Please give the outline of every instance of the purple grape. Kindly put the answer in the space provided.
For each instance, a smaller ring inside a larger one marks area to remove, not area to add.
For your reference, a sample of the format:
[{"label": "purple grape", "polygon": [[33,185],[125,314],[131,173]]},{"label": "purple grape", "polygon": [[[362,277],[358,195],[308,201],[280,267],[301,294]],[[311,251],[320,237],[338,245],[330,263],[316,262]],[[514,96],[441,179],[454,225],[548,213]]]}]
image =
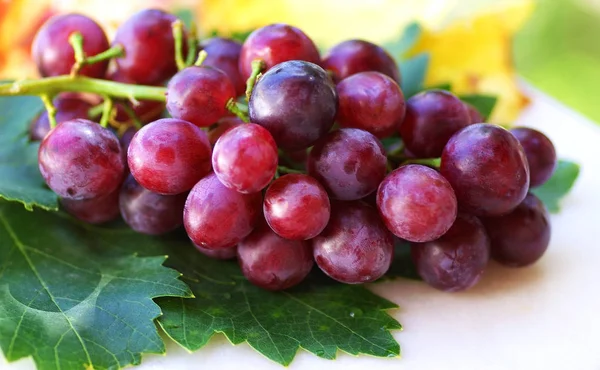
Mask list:
[{"label": "purple grape", "polygon": [[450,183],[455,191],[460,209],[479,216],[492,216],[501,215],[509,212],[517,206],[526,196],[529,186],[529,168],[524,151],[518,140],[510,132],[499,126],[482,123],[468,126],[454,135],[443,150],[440,169],[441,173]]},{"label": "purple grape", "polygon": [[244,275],[251,283],[264,289],[275,291],[287,289],[300,283],[310,272],[314,263],[310,243],[306,241],[295,241],[282,238],[265,225],[256,229],[247,237],[239,243],[237,253],[240,266]]},{"label": "purple grape", "polygon": [[359,200],[351,202],[336,202],[332,203],[331,219],[328,225],[320,235],[312,239],[313,250],[315,261],[322,271],[332,278],[341,282],[351,284],[371,282],[377,280],[387,272],[393,259],[394,245],[393,235],[389,232],[381,221],[376,209]]},{"label": "purple grape", "polygon": [[117,137],[110,131],[91,121],[83,119],[74,119],[62,123],[52,130],[41,143],[38,154],[39,169],[44,179],[50,188],[61,197],[76,200],[97,198],[107,195],[117,189],[123,180],[125,167],[121,150]]},{"label": "purple grape", "polygon": [[302,61],[291,61],[281,63],[273,67],[260,78],[256,84],[249,100],[249,109],[250,121],[258,124],[270,131],[279,147],[286,150],[297,150],[306,148],[312,145],[329,131],[333,124],[337,109],[337,96],[334,85],[325,71],[317,65]]},{"label": "purple grape", "polygon": [[306,240],[315,237],[326,227],[330,217],[330,203],[329,198],[324,188],[317,180],[310,176],[302,174],[289,174],[278,178],[269,186],[266,192],[263,205],[263,210],[266,221],[274,232],[284,238],[292,240]]},{"label": "purple grape", "polygon": [[60,204],[65,211],[78,219],[91,224],[101,224],[116,219],[119,215],[119,187],[112,192],[106,195],[97,198],[83,199],[78,200],[63,198],[60,199]]},{"label": "purple grape", "polygon": [[261,215],[261,209],[262,197],[261,193],[243,194],[225,187],[218,179],[215,174],[211,173],[196,184],[188,196],[184,211],[184,226],[193,243],[207,249],[219,249],[233,247],[252,232]]},{"label": "purple grape", "polygon": [[[88,119],[88,112],[92,105],[87,102],[72,95],[61,94],[54,99],[53,103],[56,109],[56,117],[57,124],[70,120],[79,118],[84,119]],[[50,131],[50,124],[47,112],[45,110],[33,121],[30,127],[29,133],[31,141],[41,141]]]},{"label": "purple grape", "polygon": [[220,69],[229,77],[235,88],[236,94],[239,96],[244,95],[246,87],[246,82],[241,76],[238,68],[242,44],[234,40],[218,37],[203,40],[200,46],[202,50],[206,51],[207,56],[202,65],[205,66],[209,66]]},{"label": "purple grape", "polygon": [[457,216],[457,200],[450,183],[436,171],[423,165],[404,165],[395,170],[386,177],[379,187],[377,194],[377,205],[383,221],[389,230],[398,237],[413,242],[427,242],[438,238],[448,231]]},{"label": "purple grape", "polygon": [[435,288],[444,291],[453,292],[468,289],[477,283],[480,279],[488,262],[490,255],[490,241],[481,222],[477,217],[465,214],[459,214],[448,232],[438,239],[424,243],[411,243],[411,256],[418,272],[425,282]]},{"label": "purple grape", "polygon": [[551,178],[557,166],[557,158],[555,149],[553,144],[549,138],[539,131],[529,128],[520,127],[509,130],[519,141],[525,152],[530,171],[530,188],[537,187],[542,185]]},{"label": "purple grape", "polygon": [[464,103],[469,113],[470,121],[471,124],[480,123],[484,123],[486,119],[474,106],[468,103]]},{"label": "purple grape", "polygon": [[362,198],[376,190],[378,186],[385,176],[387,160],[385,150],[379,140],[369,132],[352,128],[344,128],[331,133],[317,143],[309,154],[308,163],[308,173],[319,181],[333,198],[344,200],[354,200]]},{"label": "purple grape", "polygon": [[211,258],[225,260],[234,259],[237,255],[237,246],[227,248],[217,249],[211,249],[205,248],[195,244],[193,244],[196,249],[203,254]]},{"label": "purple grape", "polygon": [[533,194],[528,194],[521,204],[508,214],[497,217],[491,217],[482,219],[491,240],[491,248],[492,258],[504,265],[514,267],[521,267],[530,265],[539,260],[546,251],[550,241],[551,233],[550,216],[544,204]]}]

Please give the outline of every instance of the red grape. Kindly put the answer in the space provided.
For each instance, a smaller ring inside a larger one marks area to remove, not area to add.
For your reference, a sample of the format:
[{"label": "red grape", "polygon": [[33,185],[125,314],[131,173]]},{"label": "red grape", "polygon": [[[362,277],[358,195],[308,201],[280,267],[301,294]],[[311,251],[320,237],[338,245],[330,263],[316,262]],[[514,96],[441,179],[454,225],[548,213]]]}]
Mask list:
[{"label": "red grape", "polygon": [[187,121],[176,119],[160,119],[143,127],[132,138],[128,151],[128,162],[131,173],[144,188],[157,193],[168,195],[174,195],[188,191],[203,177],[211,171],[211,148],[205,132]]},{"label": "red grape", "polygon": [[[84,119],[88,119],[88,112],[92,105],[81,99],[68,95],[61,94],[52,101],[56,109],[56,117],[57,124],[77,118]],[[47,135],[50,130],[50,125],[47,112],[43,111],[31,124],[29,132],[31,141],[41,141]]]},{"label": "red grape", "polygon": [[269,187],[266,192],[263,205],[263,210],[266,221],[274,232],[284,238],[294,240],[305,240],[315,237],[326,227],[330,217],[330,203],[329,198],[324,188],[317,180],[310,176],[302,174],[289,174],[276,179]]},{"label": "red grape", "polygon": [[529,168],[524,151],[518,140],[510,132],[499,126],[481,123],[468,126],[457,133],[450,139],[442,154],[440,172],[449,181],[455,191],[460,209],[479,216],[495,216],[507,213],[516,207],[526,196],[529,186]]},{"label": "red grape", "polygon": [[438,239],[424,243],[411,243],[411,256],[418,273],[426,283],[439,290],[451,292],[465,290],[476,284],[480,279],[489,260],[490,254],[490,241],[481,222],[477,217],[466,214],[459,214],[455,222],[445,235]]},{"label": "red grape", "polygon": [[279,64],[272,68],[261,77],[256,84],[249,100],[249,113],[251,122],[257,123],[270,131],[279,147],[288,150],[297,150],[306,148],[314,144],[318,139],[326,134],[333,125],[337,109],[337,95],[333,84],[324,70],[315,64],[302,61],[287,61]]},{"label": "red grape", "polygon": [[60,204],[64,210],[78,219],[91,224],[101,224],[116,219],[119,215],[119,187],[109,194],[95,198],[74,200],[75,199],[60,198]]},{"label": "red grape", "polygon": [[414,242],[424,242],[434,240],[446,233],[453,223],[457,214],[457,201],[453,190],[448,181],[436,171],[428,167],[420,165],[406,165],[400,167],[389,174],[380,185],[377,194],[377,205],[381,216],[388,229],[397,236],[403,239]]},{"label": "red grape", "polygon": [[374,71],[382,73],[390,77],[400,85],[401,79],[399,68],[393,58],[381,47],[367,41],[361,40],[347,40],[331,48],[325,56],[322,64],[324,68],[333,72],[334,81],[338,82],[350,76],[361,72]]},{"label": "red grape", "polygon": [[[93,56],[109,49],[109,43],[103,29],[93,20],[85,15],[71,13],[52,17],[39,29],[32,43],[32,56],[41,76],[46,77],[62,75],[68,75],[75,63],[74,51],[69,42],[69,36],[78,31],[83,37],[83,50],[86,56]],[[97,78],[101,78],[105,75],[108,65],[108,60],[85,66],[79,71],[79,75]]]},{"label": "red grape", "polygon": [[249,236],[239,243],[237,253],[240,266],[245,277],[253,284],[265,289],[274,291],[287,289],[300,283],[308,275],[314,263],[309,241],[294,241],[281,238],[265,225],[254,230]]},{"label": "red grape", "polygon": [[543,203],[534,194],[528,194],[521,204],[508,214],[497,217],[491,217],[482,219],[491,240],[491,250],[492,258],[504,265],[514,267],[521,267],[530,265],[540,259],[547,249],[550,241],[551,230],[549,213]]},{"label": "red grape", "polygon": [[244,123],[240,118],[236,117],[229,116],[225,116],[218,120],[214,125],[214,127],[211,127],[207,133],[208,139],[211,145],[214,146],[217,141],[225,132],[231,128]]},{"label": "red grape", "polygon": [[207,127],[213,124],[228,113],[226,106],[228,100],[236,96],[235,87],[227,75],[219,69],[203,66],[193,66],[184,69],[176,74],[168,83],[166,97],[166,107],[172,117],[188,121],[200,127]]},{"label": "red grape", "polygon": [[380,138],[390,136],[398,130],[404,118],[406,109],[404,97],[400,88],[394,80],[387,76],[378,72],[362,72],[353,75],[341,81],[336,87],[339,99],[339,104],[337,118],[338,123],[344,127],[352,127],[365,130]]},{"label": "red grape", "polygon": [[237,246],[227,248],[217,249],[211,249],[205,248],[195,244],[193,244],[196,249],[203,254],[209,257],[216,259],[226,260],[235,258],[237,255]]},{"label": "red grape", "polygon": [[351,284],[371,282],[376,280],[385,274],[389,268],[393,259],[394,245],[393,235],[386,228],[379,218],[376,209],[359,200],[351,202],[333,202],[330,222],[323,232],[312,240],[314,257],[317,264],[327,275],[341,282]]},{"label": "red grape", "polygon": [[522,128],[514,128],[509,131],[518,139],[525,152],[530,171],[530,188],[541,186],[552,177],[557,165],[557,158],[554,146],[550,139],[542,133],[534,129],[521,127]]},{"label": "red grape", "polygon": [[76,200],[102,197],[109,194],[119,187],[123,179],[124,173],[124,163],[118,139],[112,132],[91,121],[83,119],[74,119],[62,123],[52,130],[44,139],[39,147],[38,158],[40,171],[44,179],[50,188],[61,197]]},{"label": "red grape", "polygon": [[276,144],[271,134],[264,127],[250,123],[234,127],[221,136],[215,145],[212,157],[213,170],[220,181],[229,188],[242,193],[253,193],[261,190],[268,185],[277,171],[278,153]]},{"label": "red grape", "polygon": [[400,127],[400,134],[407,148],[420,158],[435,158],[440,157],[447,142],[456,132],[472,123],[468,109],[462,101],[451,93],[441,90],[433,90],[420,93],[407,100],[406,116]]},{"label": "red grape", "polygon": [[208,249],[219,249],[233,247],[252,232],[261,215],[262,193],[243,194],[225,187],[218,179],[215,174],[211,173],[196,184],[188,196],[184,211],[184,225],[190,239],[196,244]]},{"label": "red grape", "polygon": [[342,200],[354,200],[362,198],[376,190],[378,186],[385,176],[387,160],[385,150],[379,140],[367,131],[351,128],[344,128],[331,133],[317,143],[309,154],[308,163],[308,173],[317,179],[334,198]]},{"label": "red grape", "polygon": [[268,70],[278,64],[286,61],[297,60],[302,60],[317,64],[320,64],[320,56],[317,48],[311,39],[298,28],[284,24],[272,24],[260,28],[252,32],[248,37],[243,44],[239,59],[239,70],[243,81],[245,81],[250,77],[252,69],[251,64],[254,60],[259,59],[263,60]]},{"label": "red grape", "polygon": [[202,65],[217,68],[223,71],[230,79],[234,86],[238,96],[244,95],[246,87],[246,81],[242,78],[238,67],[242,45],[237,41],[225,38],[215,37],[203,41],[200,46],[201,49],[207,52],[207,56]]}]

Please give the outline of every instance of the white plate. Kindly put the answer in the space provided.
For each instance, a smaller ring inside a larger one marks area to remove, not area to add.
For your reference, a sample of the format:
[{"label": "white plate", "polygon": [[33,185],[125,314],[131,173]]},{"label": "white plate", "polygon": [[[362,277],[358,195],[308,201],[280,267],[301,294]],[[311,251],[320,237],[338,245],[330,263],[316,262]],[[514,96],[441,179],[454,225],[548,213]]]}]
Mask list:
[{"label": "white plate", "polygon": [[[600,370],[600,196],[600,127],[537,91],[530,90],[533,103],[518,120],[518,124],[542,129],[554,142],[560,157],[577,161],[582,167],[581,175],[570,195],[563,201],[561,213],[552,217],[553,229],[551,245],[545,256],[533,268],[509,269],[492,264],[479,284],[468,292],[447,294],[435,290],[420,282],[402,280],[372,285],[372,290],[398,304],[401,309],[389,312],[404,325],[404,330],[393,332],[402,347],[402,359],[383,359],[366,356],[353,357],[340,352],[336,361],[324,360],[303,351],[299,353],[289,369],[406,369],[431,370],[559,369]],[[168,344],[167,356],[145,355],[139,370],[174,369],[180,370],[211,369],[225,370],[268,369],[280,370],[284,368],[266,359],[245,344],[232,347],[222,335],[216,335],[206,347],[190,355],[173,343]],[[0,357],[0,370],[31,370],[35,367],[29,358],[9,365]]]}]

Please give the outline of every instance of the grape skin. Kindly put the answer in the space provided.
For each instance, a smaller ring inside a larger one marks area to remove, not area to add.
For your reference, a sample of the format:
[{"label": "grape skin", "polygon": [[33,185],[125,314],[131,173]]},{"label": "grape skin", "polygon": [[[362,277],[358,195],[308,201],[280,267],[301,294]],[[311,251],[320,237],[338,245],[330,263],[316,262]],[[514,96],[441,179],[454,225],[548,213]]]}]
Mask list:
[{"label": "grape skin", "polygon": [[209,257],[214,259],[227,260],[235,258],[237,255],[237,246],[227,248],[217,249],[208,249],[192,243],[197,250],[201,253]]},{"label": "grape skin", "polygon": [[78,219],[91,224],[102,224],[116,219],[119,215],[119,187],[112,192],[106,195],[95,198],[75,200],[64,198],[60,198],[61,207],[68,213]]},{"label": "grape skin", "polygon": [[537,130],[529,128],[520,127],[509,130],[519,141],[525,152],[530,171],[530,188],[538,187],[542,185],[551,178],[557,166],[557,155],[553,144],[547,136]]},{"label": "grape skin", "polygon": [[[55,117],[57,124],[70,120],[79,118],[84,119],[88,119],[88,112],[92,105],[81,99],[74,97],[71,95],[62,94],[53,99],[53,103],[56,109],[56,113]],[[30,127],[29,133],[31,141],[41,141],[50,131],[50,124],[47,111],[44,111],[33,121]]]},{"label": "grape skin", "polygon": [[238,68],[242,44],[235,40],[220,37],[216,37],[204,40],[203,40],[199,48],[208,54],[202,65],[205,66],[210,66],[221,70],[229,77],[235,88],[237,97],[245,94],[246,82],[241,76]]},{"label": "grape skin", "polygon": [[209,130],[207,134],[210,144],[214,147],[217,141],[225,132],[231,128],[245,123],[240,118],[231,116],[226,116],[218,120]]}]

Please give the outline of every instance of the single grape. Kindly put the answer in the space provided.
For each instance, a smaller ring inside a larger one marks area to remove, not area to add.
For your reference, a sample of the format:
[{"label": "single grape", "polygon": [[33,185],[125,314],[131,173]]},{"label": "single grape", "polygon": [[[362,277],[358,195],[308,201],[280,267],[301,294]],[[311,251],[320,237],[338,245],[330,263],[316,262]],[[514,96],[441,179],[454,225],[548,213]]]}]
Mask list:
[{"label": "single grape", "polygon": [[393,58],[381,47],[367,41],[361,40],[348,40],[338,44],[329,50],[327,54],[324,56],[322,65],[325,69],[333,72],[333,77],[336,83],[350,76],[361,72],[374,71],[382,73],[390,77],[399,85],[401,84],[401,77],[399,68]]},{"label": "single grape", "polygon": [[231,116],[225,116],[220,119],[211,127],[207,133],[208,138],[211,145],[214,146],[219,138],[229,129],[244,123],[240,118]]},{"label": "single grape", "polygon": [[184,225],[189,237],[195,244],[208,249],[219,249],[233,247],[252,232],[261,215],[262,193],[243,194],[225,187],[218,179],[215,174],[211,173],[196,184],[188,196],[184,211]]},{"label": "single grape", "polygon": [[267,70],[280,63],[293,60],[300,60],[310,62],[316,64],[320,64],[320,58],[318,50],[316,46],[308,36],[298,28],[285,24],[272,24],[257,29],[250,34],[245,41],[242,46],[239,59],[239,69],[242,80],[245,81],[250,77],[252,70],[251,65],[254,60],[261,59],[265,64]]},{"label": "single grape", "polygon": [[471,120],[468,109],[460,99],[451,93],[443,90],[430,90],[418,94],[407,100],[406,116],[400,127],[400,134],[407,148],[420,158],[435,158],[440,157],[447,142],[456,132],[471,124]]},{"label": "single grape", "polygon": [[[157,9],[146,9],[138,12],[123,23],[117,30],[113,41],[113,45],[121,44],[125,50],[125,56],[115,59],[118,71],[126,78],[139,84],[150,85],[161,84],[177,72],[177,68],[175,60],[175,44],[172,29],[172,23],[178,19],[173,15]],[[184,34],[184,51],[187,50],[186,37]]]},{"label": "single grape", "polygon": [[120,190],[120,197],[119,202],[120,212],[124,220],[134,231],[145,234],[154,235],[159,235],[164,234],[177,228],[182,225],[184,205],[187,197],[187,193],[172,195],[162,195],[143,188],[132,176],[128,176]]},{"label": "single grape", "polygon": [[116,219],[119,215],[119,188],[118,188],[106,195],[95,198],[74,200],[75,199],[60,198],[60,204],[65,211],[78,219],[91,224],[101,224]]},{"label": "single grape", "polygon": [[524,151],[515,136],[500,126],[489,124],[481,123],[468,126],[457,133],[450,139],[442,154],[440,170],[442,175],[449,181],[455,191],[460,209],[479,216],[492,216],[501,215],[509,212],[517,206],[526,196],[529,186],[529,168]]},{"label": "single grape", "polygon": [[227,248],[217,249],[208,249],[195,244],[193,244],[196,249],[203,254],[209,257],[216,259],[226,260],[235,258],[237,255],[237,246]]},{"label": "single grape", "polygon": [[302,61],[287,61],[279,64],[272,68],[261,77],[256,84],[249,100],[249,111],[250,121],[258,124],[270,131],[279,147],[286,150],[295,150],[304,149],[312,145],[329,131],[333,124],[337,109],[338,98],[333,84],[324,70],[317,65]]},{"label": "single grape", "polygon": [[332,202],[331,218],[328,225],[323,232],[312,240],[313,251],[315,260],[320,269],[332,278],[341,282],[351,284],[372,282],[378,279],[386,273],[390,266],[393,259],[394,247],[393,235],[389,232],[381,221],[376,209],[361,201],[343,202]]},{"label": "single grape", "polygon": [[[38,31],[32,43],[32,57],[41,76],[48,77],[69,74],[75,62],[74,50],[69,42],[70,35],[78,31],[83,37],[83,50],[86,56],[93,56],[109,49],[109,42],[103,30],[95,21],[88,17],[80,14],[70,13],[72,14],[56,15],[46,21]],[[108,67],[108,60],[85,66],[79,71],[79,75],[97,78],[103,78]]]},{"label": "single grape", "polygon": [[484,218],[482,220],[491,239],[491,253],[493,259],[504,265],[514,267],[521,267],[530,265],[539,260],[546,251],[550,241],[551,233],[550,216],[544,204],[533,194],[528,194],[520,205],[511,212],[503,216]]},{"label": "single grape", "polygon": [[240,266],[244,275],[251,283],[264,289],[275,291],[287,289],[300,283],[310,272],[314,263],[311,249],[310,242],[284,239],[276,234],[266,225],[257,228],[247,237],[239,243],[237,253]]},{"label": "single grape", "polygon": [[377,194],[377,206],[383,221],[389,230],[400,238],[413,242],[424,242],[434,240],[446,233],[453,223],[457,214],[457,200],[454,192],[449,182],[435,170],[422,165],[406,165],[398,168],[389,174],[380,185]]},{"label": "single grape", "polygon": [[266,221],[273,231],[281,237],[292,240],[306,240],[315,237],[326,227],[330,217],[330,203],[329,198],[324,188],[317,180],[310,176],[302,174],[288,174],[278,178],[269,186],[264,197],[263,210]]},{"label": "single grape", "polygon": [[199,48],[207,52],[207,56],[202,65],[217,68],[223,71],[229,78],[235,87],[236,95],[239,96],[244,95],[246,87],[246,81],[241,77],[238,65],[242,48],[242,44],[237,41],[230,39],[218,37],[203,40]]},{"label": "single grape", "polygon": [[212,159],[212,164],[214,172],[220,181],[229,188],[242,193],[254,193],[260,191],[268,185],[277,171],[278,153],[276,144],[271,134],[260,125],[250,123],[237,126],[224,133],[215,144]]},{"label": "single grape", "polygon": [[557,166],[557,155],[553,144],[551,140],[541,132],[530,128],[520,127],[509,130],[519,141],[525,152],[530,171],[530,188],[537,187],[542,185],[551,178]]},{"label": "single grape", "polygon": [[[148,100],[138,100],[134,103],[127,101],[119,101],[116,105],[116,115],[115,119],[120,122],[127,122],[132,120],[130,116],[123,107],[123,105],[129,107],[140,121],[144,124],[160,119],[166,107],[164,102]],[[132,84],[138,84],[133,80],[124,75],[121,70],[116,70],[108,75],[107,79],[121,83]]]},{"label": "single grape", "polygon": [[376,190],[378,186],[385,176],[387,160],[385,150],[379,140],[369,132],[352,128],[344,128],[330,133],[316,144],[310,152],[308,160],[308,174],[316,178],[325,188],[332,197],[342,200],[354,200],[362,198]]},{"label": "single grape", "polygon": [[235,87],[227,75],[219,69],[203,66],[192,66],[179,71],[168,83],[166,95],[166,107],[172,117],[188,121],[200,127],[207,127],[213,124],[228,113],[226,106],[228,100],[236,96]]},{"label": "single grape", "polygon": [[144,188],[157,193],[168,195],[180,194],[189,190],[202,178],[211,171],[211,147],[205,132],[187,121],[172,119],[160,119],[141,128],[132,138],[128,151],[128,163],[131,173]]},{"label": "single grape", "polygon": [[44,179],[50,188],[61,197],[76,200],[97,198],[107,195],[117,189],[123,180],[124,172],[124,163],[118,139],[113,133],[94,122],[83,119],[75,119],[64,122],[53,129],[40,144],[38,155],[39,169]]},{"label": "single grape", "polygon": [[480,123],[484,123],[486,119],[483,116],[474,106],[468,103],[464,103],[469,113],[470,121],[471,124]]},{"label": "single grape", "polygon": [[[88,119],[88,112],[92,105],[82,99],[69,95],[61,94],[52,101],[56,109],[56,117],[57,124],[70,120],[79,118],[84,119]],[[50,125],[47,112],[45,110],[33,121],[30,127],[29,133],[31,141],[41,141],[50,131]]]},{"label": "single grape", "polygon": [[459,214],[455,222],[446,234],[435,240],[424,243],[411,243],[411,256],[417,271],[426,283],[439,290],[452,292],[465,290],[475,285],[480,279],[487,265],[490,255],[490,242],[482,223],[477,217],[466,214]]},{"label": "single grape", "polygon": [[403,93],[397,83],[391,78],[379,72],[362,72],[350,76],[340,82],[336,87],[339,99],[337,122],[343,127],[352,127],[365,130],[380,138],[390,136],[398,130],[404,118],[406,109]]}]

